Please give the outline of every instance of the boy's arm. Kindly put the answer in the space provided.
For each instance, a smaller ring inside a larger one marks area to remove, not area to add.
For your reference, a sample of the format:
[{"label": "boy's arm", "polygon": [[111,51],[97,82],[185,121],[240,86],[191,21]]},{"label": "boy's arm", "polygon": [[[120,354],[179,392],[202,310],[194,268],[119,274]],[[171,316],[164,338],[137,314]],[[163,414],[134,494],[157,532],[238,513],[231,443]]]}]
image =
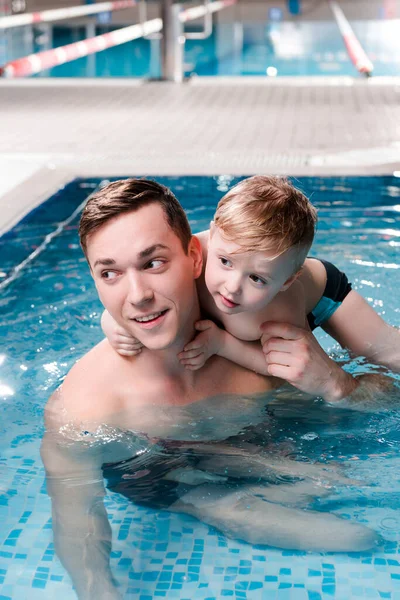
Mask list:
[{"label": "boy's arm", "polygon": [[364,356],[374,363],[383,365],[395,371],[400,373],[400,331],[386,323],[375,311],[361,295],[352,289],[340,306],[334,313],[331,318],[322,325],[323,329],[344,347],[348,349],[357,356]]},{"label": "boy's arm", "polygon": [[196,336],[194,340],[185,346],[184,351],[179,354],[180,361],[184,366],[190,370],[196,370],[201,368],[212,355],[218,355],[227,359],[239,365],[263,375],[268,376],[268,370],[259,340],[252,342],[240,340],[226,331],[219,328],[213,321],[207,320],[202,320],[195,324],[196,330],[200,332]]},{"label": "boy's arm", "polygon": [[119,325],[116,322],[106,310],[104,310],[101,317],[101,327],[111,346],[122,356],[133,356],[140,353],[143,346],[141,342],[135,338],[131,336],[129,332]]}]

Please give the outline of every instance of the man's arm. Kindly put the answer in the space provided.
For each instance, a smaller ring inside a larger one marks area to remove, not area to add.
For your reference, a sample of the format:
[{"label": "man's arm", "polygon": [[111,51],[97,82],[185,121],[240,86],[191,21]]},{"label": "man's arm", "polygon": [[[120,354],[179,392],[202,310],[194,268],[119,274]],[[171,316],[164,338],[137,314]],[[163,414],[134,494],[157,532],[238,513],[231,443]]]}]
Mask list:
[{"label": "man's arm", "polygon": [[346,297],[341,305],[327,322],[323,324],[323,329],[344,347],[348,349],[356,356],[364,356],[373,363],[383,365],[396,372],[400,372],[400,331],[386,323],[375,311],[361,295],[352,290]]},{"label": "man's arm", "polygon": [[261,326],[264,332],[261,341],[270,374],[285,380],[304,392],[321,397],[332,404],[344,405],[361,410],[375,408],[387,408],[392,406],[394,397],[394,383],[390,378],[377,374],[365,374],[354,377],[345,371],[333,360],[327,355],[314,336],[311,331],[288,324],[268,322]]},{"label": "man's arm", "polygon": [[52,501],[52,517],[55,549],[60,560],[72,578],[79,600],[114,600],[122,598],[115,586],[110,568],[111,530],[103,500],[105,493],[101,468],[101,456],[98,450],[83,443],[71,441],[60,433],[60,394],[58,390],[50,400],[46,409],[46,432],[42,441],[41,454],[46,471],[48,492]]}]

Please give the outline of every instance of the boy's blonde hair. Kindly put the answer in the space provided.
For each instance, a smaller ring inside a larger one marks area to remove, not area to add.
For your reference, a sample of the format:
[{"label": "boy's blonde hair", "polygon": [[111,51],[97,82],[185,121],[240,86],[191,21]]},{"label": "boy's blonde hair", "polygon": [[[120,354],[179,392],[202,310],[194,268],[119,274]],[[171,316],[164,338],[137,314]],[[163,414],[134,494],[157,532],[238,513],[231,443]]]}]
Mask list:
[{"label": "boy's blonde hair", "polygon": [[225,194],[218,204],[214,219],[215,224],[227,240],[232,241],[240,245],[243,252],[273,252],[273,257],[277,257],[292,247],[297,247],[299,251],[299,259],[297,269],[301,266],[313,241],[317,219],[317,211],[304,194],[293,186],[286,178],[271,176],[254,176],[241,181]]}]

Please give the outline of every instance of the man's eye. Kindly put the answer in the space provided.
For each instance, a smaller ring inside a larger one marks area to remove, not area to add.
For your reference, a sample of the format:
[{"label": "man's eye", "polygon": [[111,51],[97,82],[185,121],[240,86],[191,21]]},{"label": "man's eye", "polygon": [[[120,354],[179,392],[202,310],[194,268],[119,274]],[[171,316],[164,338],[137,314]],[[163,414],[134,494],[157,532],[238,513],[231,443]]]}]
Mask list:
[{"label": "man's eye", "polygon": [[233,265],[232,264],[228,259],[224,257],[220,257],[219,259],[222,265],[225,266],[229,267]]},{"label": "man's eye", "polygon": [[157,269],[164,265],[164,261],[159,259],[155,259],[153,260],[152,260],[148,263],[147,263],[145,268],[148,269]]},{"label": "man's eye", "polygon": [[114,271],[104,271],[101,273],[101,277],[106,280],[112,280],[116,279],[117,275],[118,274]]},{"label": "man's eye", "polygon": [[258,285],[266,285],[267,282],[259,276],[255,275],[251,274],[253,275],[250,275],[250,279],[255,283]]}]

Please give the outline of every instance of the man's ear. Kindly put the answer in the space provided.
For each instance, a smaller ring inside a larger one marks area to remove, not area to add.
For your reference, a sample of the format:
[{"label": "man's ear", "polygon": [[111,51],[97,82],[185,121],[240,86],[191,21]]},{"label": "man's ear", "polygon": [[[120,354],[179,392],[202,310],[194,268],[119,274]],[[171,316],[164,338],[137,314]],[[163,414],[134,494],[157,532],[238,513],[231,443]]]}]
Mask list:
[{"label": "man's ear", "polygon": [[200,242],[198,238],[194,235],[193,235],[189,244],[188,254],[193,260],[194,272],[194,276],[196,279],[200,276],[202,272],[203,262],[203,256],[202,247]]},{"label": "man's ear", "polygon": [[302,271],[302,266],[297,272],[288,278],[280,289],[280,291],[285,291],[292,285],[294,281],[298,278]]}]

